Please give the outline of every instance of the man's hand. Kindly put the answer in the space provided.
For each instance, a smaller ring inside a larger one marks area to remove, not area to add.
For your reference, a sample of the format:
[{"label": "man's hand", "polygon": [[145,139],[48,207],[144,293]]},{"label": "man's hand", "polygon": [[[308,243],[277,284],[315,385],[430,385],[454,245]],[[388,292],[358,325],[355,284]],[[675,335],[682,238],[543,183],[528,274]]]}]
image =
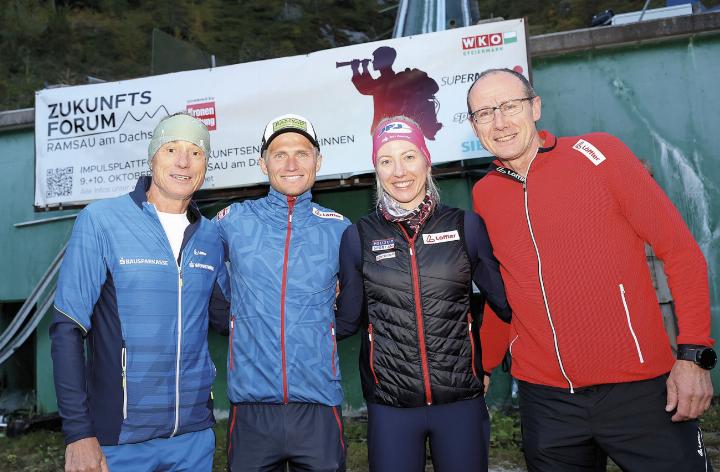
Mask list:
[{"label": "man's hand", "polygon": [[709,371],[703,369],[691,361],[677,360],[674,365],[667,380],[667,402],[665,410],[669,412],[677,410],[671,419],[674,423],[698,418],[710,405],[713,393],[713,388]]},{"label": "man's hand", "polygon": [[99,443],[95,437],[91,437],[78,440],[67,445],[65,456],[65,472],[109,472],[105,458],[100,447]]},{"label": "man's hand", "polygon": [[490,383],[490,376],[488,375],[484,375],[483,381],[484,391],[484,395],[486,395],[488,391]]}]

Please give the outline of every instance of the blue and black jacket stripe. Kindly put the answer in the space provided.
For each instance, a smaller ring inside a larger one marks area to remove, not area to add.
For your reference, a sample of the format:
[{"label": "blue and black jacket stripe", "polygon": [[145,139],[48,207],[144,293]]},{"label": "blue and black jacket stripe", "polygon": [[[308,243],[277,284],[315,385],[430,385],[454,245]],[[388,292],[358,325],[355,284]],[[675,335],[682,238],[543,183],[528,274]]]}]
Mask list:
[{"label": "blue and black jacket stripe", "polygon": [[101,445],[133,443],[205,429],[213,425],[211,390],[216,371],[208,353],[207,334],[209,325],[221,332],[227,332],[230,291],[221,240],[216,227],[202,216],[193,202],[188,211],[190,223],[185,232],[180,257],[176,260],[153,205],[147,202],[146,193],[150,184],[150,177],[142,177],[132,193],[91,204],[78,215],[59,276],[52,324],[50,330],[56,391],[66,444],[89,436],[97,437]]}]

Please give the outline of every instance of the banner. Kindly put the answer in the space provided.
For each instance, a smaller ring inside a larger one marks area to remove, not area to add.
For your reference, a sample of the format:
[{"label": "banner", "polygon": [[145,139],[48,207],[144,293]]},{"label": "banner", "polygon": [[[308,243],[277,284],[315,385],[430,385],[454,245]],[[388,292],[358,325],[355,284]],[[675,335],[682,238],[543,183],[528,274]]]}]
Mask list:
[{"label": "banner", "polygon": [[259,167],[261,134],[266,123],[275,116],[288,113],[302,114],[313,123],[318,134],[323,160],[318,179],[337,178],[371,171],[371,129],[382,116],[407,114],[420,124],[435,163],[487,156],[467,121],[466,93],[478,74],[488,68],[508,67],[529,75],[524,20],[510,20],[428,34],[325,50],[305,55],[107,83],[41,90],[36,93],[35,108],[36,171],[35,205],[39,207],[82,203],[130,192],[139,176],[148,174],[147,147],[155,126],[164,116],[184,110],[204,121],[211,132],[211,152],[204,189],[230,188],[268,182]]}]

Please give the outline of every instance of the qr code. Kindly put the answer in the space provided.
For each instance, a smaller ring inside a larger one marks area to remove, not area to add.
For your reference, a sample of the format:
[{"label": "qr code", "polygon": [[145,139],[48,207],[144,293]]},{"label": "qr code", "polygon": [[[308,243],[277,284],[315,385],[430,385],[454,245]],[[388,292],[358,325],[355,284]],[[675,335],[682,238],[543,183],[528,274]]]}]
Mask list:
[{"label": "qr code", "polygon": [[46,182],[47,186],[46,194],[46,198],[51,198],[69,196],[72,194],[73,186],[73,173],[74,167],[69,167],[48,169]]}]

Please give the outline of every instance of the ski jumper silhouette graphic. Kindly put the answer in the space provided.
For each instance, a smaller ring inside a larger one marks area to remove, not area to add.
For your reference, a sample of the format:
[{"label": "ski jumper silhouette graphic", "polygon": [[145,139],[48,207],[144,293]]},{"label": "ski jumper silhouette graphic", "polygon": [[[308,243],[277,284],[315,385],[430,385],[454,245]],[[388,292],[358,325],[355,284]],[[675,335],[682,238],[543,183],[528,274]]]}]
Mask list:
[{"label": "ski jumper silhouette graphic", "polygon": [[[401,115],[408,116],[418,123],[427,139],[434,140],[437,132],[444,126],[437,121],[437,111],[440,105],[435,96],[439,89],[437,82],[428,76],[426,72],[416,68],[407,68],[403,71],[396,73],[392,67],[397,55],[396,49],[382,45],[372,53],[373,59],[356,59],[349,61],[336,63],[336,67],[351,66],[352,72],[352,82],[360,94],[373,96],[374,104],[374,112],[373,121],[370,127],[371,132],[383,118]],[[373,78],[368,69],[368,64],[372,61],[374,71],[379,72],[379,78]]]}]

